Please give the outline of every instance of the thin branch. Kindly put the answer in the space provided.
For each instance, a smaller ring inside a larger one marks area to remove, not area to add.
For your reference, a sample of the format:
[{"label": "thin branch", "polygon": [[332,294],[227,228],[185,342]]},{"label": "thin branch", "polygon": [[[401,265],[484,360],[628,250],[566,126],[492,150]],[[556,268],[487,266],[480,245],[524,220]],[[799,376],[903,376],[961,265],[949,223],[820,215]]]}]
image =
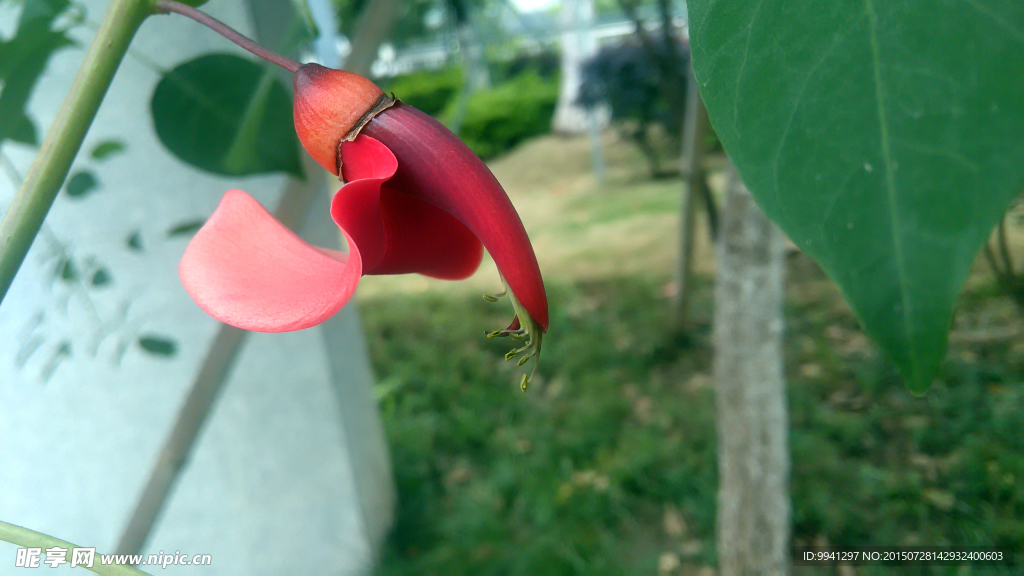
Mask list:
[{"label": "thin branch", "polygon": [[68,93],[13,201],[0,221],[0,302],[8,291],[62,185],[133,37],[148,14],[149,8],[146,4],[133,0],[112,0],[104,16],[100,29],[92,40]]},{"label": "thin branch", "polygon": [[258,44],[216,19],[190,6],[171,0],[157,0],[154,5],[161,13],[176,13],[187,17],[211,29],[262,59],[277,65],[293,73],[297,71],[301,66],[298,62],[278,54]]},{"label": "thin branch", "polygon": [[1009,282],[1005,272],[1000,265],[997,259],[990,243],[986,242],[984,252],[987,262],[996,275],[998,280],[1005,285]]},{"label": "thin branch", "polygon": [[1005,225],[1006,221],[1005,215],[998,225],[998,237],[1000,253],[1004,264],[1006,274],[1012,278],[1016,278],[1017,276],[1013,264],[1012,258],[1009,251]]},{"label": "thin branch", "polygon": [[[69,249],[57,236],[44,220],[40,227],[40,234],[46,237],[56,253],[58,258],[69,261],[72,259]],[[20,188],[23,182],[23,178],[15,165],[4,152],[0,149],[0,165],[2,165],[15,188]],[[87,287],[77,274],[74,279],[78,294],[82,297],[97,324],[102,323],[98,310],[88,293]]]},{"label": "thin branch", "polygon": [[[67,555],[77,548],[82,548],[76,545],[36,531],[6,522],[0,521],[0,539],[25,548],[51,549],[55,547],[64,549],[64,561],[70,561]],[[78,565],[95,573],[107,576],[145,576],[145,573],[131,566],[115,564],[105,564],[99,560],[100,553],[94,553],[92,566]]]}]

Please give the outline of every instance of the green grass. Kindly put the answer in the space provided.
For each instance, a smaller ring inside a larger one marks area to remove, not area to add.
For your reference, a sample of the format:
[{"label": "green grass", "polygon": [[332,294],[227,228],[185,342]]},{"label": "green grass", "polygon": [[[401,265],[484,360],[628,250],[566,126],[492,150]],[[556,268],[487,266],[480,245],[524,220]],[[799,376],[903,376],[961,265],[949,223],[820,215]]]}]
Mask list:
[{"label": "green grass", "polygon": [[394,461],[400,504],[397,526],[382,574],[600,574],[651,573],[661,552],[672,545],[659,528],[668,503],[681,507],[693,534],[710,531],[713,524],[714,473],[709,390],[680,393],[676,373],[705,370],[709,357],[701,352],[680,357],[675,340],[666,337],[650,286],[623,283],[555,288],[551,335],[545,344],[538,377],[525,395],[518,388],[519,368],[502,358],[508,343],[483,338],[484,332],[510,320],[510,307],[473,300],[449,300],[437,295],[364,305],[367,331],[384,395],[381,404]]},{"label": "green grass", "polygon": [[[696,325],[685,335],[669,330],[661,282],[634,278],[549,285],[553,317],[537,379],[525,395],[518,390],[519,368],[503,360],[506,343],[485,339],[482,334],[509,321],[509,307],[432,292],[414,296],[364,299],[363,306],[399,494],[398,520],[379,572],[383,575],[453,575],[658,574],[658,557],[673,554],[681,563],[673,573],[690,575],[715,564],[714,533],[716,470],[710,327],[711,288],[705,280],[695,296]],[[857,545],[1015,545],[1019,555],[1024,547],[1024,364],[1009,339],[955,345],[940,381],[923,397],[910,396],[887,362],[881,360],[818,270],[799,256],[791,267],[787,346],[791,425],[793,523],[796,541]],[[969,295],[958,325],[987,321],[993,299],[982,290]],[[924,567],[920,574],[953,573]],[[889,573],[858,568],[858,574]]]},{"label": "green grass", "polygon": [[[383,576],[446,575],[712,575],[716,561],[714,530],[717,483],[711,332],[713,253],[700,229],[697,250],[698,288],[692,303],[693,326],[686,334],[674,333],[667,324],[678,224],[678,180],[648,181],[642,159],[632,145],[605,133],[608,180],[603,186],[592,180],[587,139],[536,138],[490,164],[526,223],[548,285],[552,317],[537,378],[525,395],[518,390],[521,369],[502,359],[510,343],[484,339],[484,332],[507,325],[512,313],[507,303],[486,304],[478,293],[499,289],[496,271],[488,261],[468,282],[448,283],[409,276],[366,278],[359,289],[399,494],[397,522],[378,573]],[[785,352],[791,422],[793,528],[796,542],[854,545],[1012,544],[1024,562],[1024,383],[1024,319],[1008,298],[1001,297],[987,268],[979,265],[969,282],[953,329],[949,360],[934,387],[922,398],[912,396],[860,329],[836,289],[806,257],[795,253],[788,260]],[[675,570],[659,571],[659,559],[678,561]],[[857,576],[896,572],[857,567]],[[914,574],[961,573],[925,567]],[[835,574],[802,569],[796,574]]]}]

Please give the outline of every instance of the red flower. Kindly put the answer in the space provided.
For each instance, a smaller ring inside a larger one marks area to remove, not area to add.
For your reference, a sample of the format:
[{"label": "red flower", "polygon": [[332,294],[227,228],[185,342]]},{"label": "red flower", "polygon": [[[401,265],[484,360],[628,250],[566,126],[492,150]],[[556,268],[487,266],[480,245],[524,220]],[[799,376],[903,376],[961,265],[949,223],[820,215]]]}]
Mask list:
[{"label": "red flower", "polygon": [[547,300],[537,261],[523,225],[503,189],[485,165],[458,138],[430,116],[385,95],[372,82],[353,74],[307,63],[295,73],[295,126],[304,148],[320,164],[346,182],[333,198],[330,213],[348,240],[348,254],[309,245],[286,228],[248,194],[231,189],[185,251],[178,271],[185,288],[201,308],[218,320],[243,329],[266,332],[282,332],[312,327],[331,317],[350,300],[361,275],[417,273],[450,281],[467,277],[477,269],[485,247],[498,267],[516,314],[510,327],[487,336],[508,336],[529,342],[505,356],[508,360],[526,351],[519,364],[539,354],[542,335],[548,327]]}]

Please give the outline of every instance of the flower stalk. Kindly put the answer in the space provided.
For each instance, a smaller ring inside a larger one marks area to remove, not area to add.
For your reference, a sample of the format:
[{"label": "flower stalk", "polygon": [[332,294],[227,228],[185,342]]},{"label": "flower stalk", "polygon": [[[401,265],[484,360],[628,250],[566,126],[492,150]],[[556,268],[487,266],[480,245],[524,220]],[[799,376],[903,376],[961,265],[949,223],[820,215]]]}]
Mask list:
[{"label": "flower stalk", "polygon": [[187,17],[207,27],[216,32],[257,56],[281,67],[292,73],[296,72],[301,65],[297,62],[274,52],[258,44],[216,19],[188,5],[171,0],[156,0],[154,6],[160,13],[176,13]]},{"label": "flower stalk", "polygon": [[144,0],[112,0],[60,110],[12,203],[0,223],[0,303],[4,298],[33,242],[68,173],[89,128],[133,37],[145,19],[151,12],[152,6]]},{"label": "flower stalk", "polygon": [[[8,542],[24,548],[39,548],[43,550],[50,548],[57,547],[65,549],[65,561],[71,561],[67,556],[73,548],[82,548],[76,545],[36,531],[6,522],[0,521],[0,540]],[[103,564],[97,554],[91,567],[81,566],[95,573],[107,576],[146,576],[146,573],[131,566],[112,564]]]}]

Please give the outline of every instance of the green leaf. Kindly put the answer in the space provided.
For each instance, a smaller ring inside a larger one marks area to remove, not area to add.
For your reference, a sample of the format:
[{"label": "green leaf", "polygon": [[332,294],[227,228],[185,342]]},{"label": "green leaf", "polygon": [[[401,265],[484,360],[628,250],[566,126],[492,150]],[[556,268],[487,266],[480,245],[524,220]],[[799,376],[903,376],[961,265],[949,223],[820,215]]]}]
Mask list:
[{"label": "green leaf", "polygon": [[0,107],[0,144],[7,140],[33,145],[39,144],[34,125],[25,113],[26,104],[50,57],[61,48],[76,44],[64,32],[51,30],[52,23],[69,5],[68,0],[31,0],[25,2],[13,37],[9,40],[0,42]]},{"label": "green leaf", "polygon": [[139,337],[138,342],[142,349],[152,354],[168,357],[173,357],[177,351],[177,345],[175,341],[166,337],[151,335]]},{"label": "green leaf", "polygon": [[83,171],[76,173],[69,178],[66,186],[68,195],[72,197],[80,197],[89,193],[98,185],[98,181],[92,173],[87,171]]},{"label": "green leaf", "polygon": [[191,235],[198,231],[206,221],[202,219],[188,221],[177,224],[167,231],[168,238],[178,236]]},{"label": "green leaf", "polygon": [[[0,140],[8,139],[17,142],[25,144],[34,145],[38,144],[35,125],[28,117],[21,113],[13,117],[9,126],[5,128],[0,128]],[[0,115],[4,115],[4,111],[0,110]],[[3,96],[0,96],[1,101]]]},{"label": "green leaf", "polygon": [[1024,187],[1024,55],[1024,3],[1014,0],[868,0],[837,2],[810,0],[762,0],[754,2],[689,1],[694,70],[715,131],[763,210],[806,252],[816,259],[842,290],[870,336],[898,363],[909,386],[919,393],[927,388],[944,356],[954,303],[978,250],[1015,195]]},{"label": "green leaf", "polygon": [[78,277],[77,270],[73,262],[67,258],[63,258],[58,262],[57,269],[57,274],[61,280],[70,283],[76,281]]},{"label": "green leaf", "polygon": [[106,269],[101,267],[94,272],[91,279],[92,286],[97,287],[102,287],[108,285],[112,280],[112,279],[109,273]]},{"label": "green leaf", "polygon": [[126,246],[130,249],[134,251],[142,251],[143,247],[141,237],[141,233],[139,230],[135,230],[126,240]]},{"label": "green leaf", "polygon": [[91,157],[96,160],[104,160],[113,155],[124,151],[126,146],[122,141],[116,140],[108,140],[102,142],[95,146],[91,152]]},{"label": "green leaf", "polygon": [[157,133],[162,143],[180,159],[203,170],[222,175],[237,176],[280,171],[302,176],[297,138],[293,125],[290,96],[274,71],[241,57],[225,54],[214,54],[200,57],[180,65],[165,75],[156,87],[150,104]]}]

